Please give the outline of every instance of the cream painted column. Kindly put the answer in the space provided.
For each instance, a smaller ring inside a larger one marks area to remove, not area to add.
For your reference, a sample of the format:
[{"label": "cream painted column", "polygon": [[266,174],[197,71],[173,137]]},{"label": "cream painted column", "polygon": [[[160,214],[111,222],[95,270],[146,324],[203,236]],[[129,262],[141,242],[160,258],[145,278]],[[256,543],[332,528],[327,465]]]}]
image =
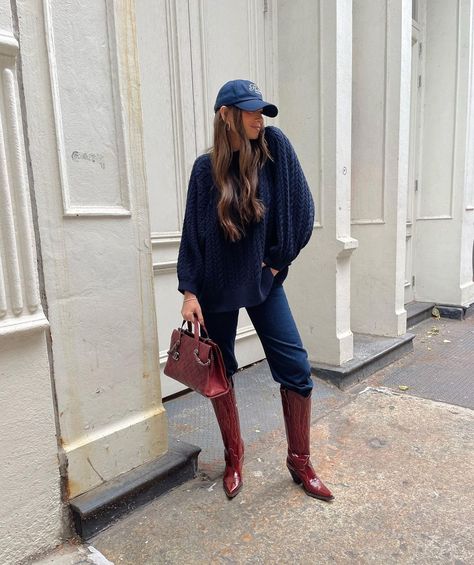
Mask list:
[{"label": "cream painted column", "polygon": [[352,232],[359,242],[359,249],[352,262],[351,321],[353,331],[384,336],[397,336],[406,333],[406,312],[404,308],[406,196],[407,189],[410,110],[411,12],[411,0],[400,0],[396,2],[373,0],[354,0],[353,84],[352,177]]},{"label": "cream painted column", "polygon": [[132,0],[87,0],[79,6],[74,0],[32,2],[28,0],[17,0],[25,99],[29,130],[29,142],[43,258],[44,277],[52,339],[52,354],[62,460],[67,464],[67,485],[69,497],[73,497],[159,456],[167,450],[167,420],[161,399],[147,195],[142,142],[143,138],[135,24],[135,6]]},{"label": "cream painted column", "polygon": [[313,192],[316,206],[316,221],[312,239],[291,267],[289,276],[285,285],[300,332],[312,362],[339,365],[353,358],[353,337],[350,326],[350,267],[352,251],[357,247],[357,242],[350,234],[351,124],[352,0],[326,0],[297,2],[279,0],[278,5],[278,72],[280,124],[293,143]]},{"label": "cream painted column", "polygon": [[0,424],[2,431],[0,439],[0,553],[2,563],[16,563],[33,554],[47,549],[59,543],[65,532],[62,523],[60,474],[58,466],[55,422],[46,337],[49,325],[42,308],[38,280],[35,236],[33,227],[23,134],[23,124],[17,77],[17,64],[20,52],[18,43],[13,33],[9,0],[0,0]]}]

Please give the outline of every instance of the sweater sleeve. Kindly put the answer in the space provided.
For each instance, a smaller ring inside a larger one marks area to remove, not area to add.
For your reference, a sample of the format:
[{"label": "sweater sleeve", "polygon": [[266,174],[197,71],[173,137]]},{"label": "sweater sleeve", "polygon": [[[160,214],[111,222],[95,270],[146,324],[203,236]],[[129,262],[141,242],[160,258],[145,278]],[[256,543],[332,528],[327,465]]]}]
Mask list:
[{"label": "sweater sleeve", "polygon": [[183,295],[186,290],[196,295],[200,293],[203,276],[204,259],[203,252],[199,242],[198,220],[199,216],[198,179],[198,161],[196,161],[193,167],[190,178],[188,187],[185,214],[182,230],[181,240],[179,249],[177,266],[178,284],[178,289]]},{"label": "sweater sleeve", "polygon": [[263,261],[269,266],[279,270],[289,265],[296,258],[303,247],[308,243],[313,231],[315,211],[314,202],[312,195],[295,151],[290,141],[280,129],[270,125],[267,129],[267,140],[270,152],[273,158],[272,168],[273,172],[274,197],[272,202],[274,218],[274,237]]}]

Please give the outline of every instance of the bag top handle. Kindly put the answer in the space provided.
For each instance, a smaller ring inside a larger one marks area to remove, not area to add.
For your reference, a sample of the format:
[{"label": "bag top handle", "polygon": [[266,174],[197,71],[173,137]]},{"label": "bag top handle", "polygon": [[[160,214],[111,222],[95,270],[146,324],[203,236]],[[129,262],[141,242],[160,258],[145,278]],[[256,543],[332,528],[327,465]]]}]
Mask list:
[{"label": "bag top handle", "polygon": [[199,336],[200,334],[199,329],[199,325],[205,330],[207,336],[209,337],[208,331],[207,330],[204,324],[199,324],[199,322],[197,317],[194,317],[193,326],[194,324],[194,332],[193,330],[192,323],[189,321],[183,320],[182,324],[181,325],[181,330],[182,330],[185,323],[187,323],[189,333],[193,333],[196,344],[197,347],[199,343]]}]

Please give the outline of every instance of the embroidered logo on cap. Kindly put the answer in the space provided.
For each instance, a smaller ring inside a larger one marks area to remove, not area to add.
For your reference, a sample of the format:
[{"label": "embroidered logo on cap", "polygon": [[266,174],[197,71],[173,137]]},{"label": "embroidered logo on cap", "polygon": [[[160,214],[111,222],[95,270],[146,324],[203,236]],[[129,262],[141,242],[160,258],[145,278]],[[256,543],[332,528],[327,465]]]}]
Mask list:
[{"label": "embroidered logo on cap", "polygon": [[258,94],[262,95],[261,91],[260,90],[256,84],[252,83],[251,82],[248,86],[249,90]]}]

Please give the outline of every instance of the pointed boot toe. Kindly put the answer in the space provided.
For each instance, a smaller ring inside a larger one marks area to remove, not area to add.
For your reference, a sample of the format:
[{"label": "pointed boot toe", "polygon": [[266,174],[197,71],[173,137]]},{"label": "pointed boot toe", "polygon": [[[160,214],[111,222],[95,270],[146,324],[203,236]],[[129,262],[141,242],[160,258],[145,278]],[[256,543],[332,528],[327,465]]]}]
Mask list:
[{"label": "pointed boot toe", "polygon": [[331,492],[316,474],[312,465],[308,458],[296,462],[289,457],[288,456],[287,465],[288,469],[293,479],[296,484],[301,484],[306,494],[315,498],[328,501],[335,499]]},{"label": "pointed boot toe", "polygon": [[234,498],[240,491],[243,485],[242,476],[233,469],[226,469],[223,480],[223,486],[226,496],[230,499]]},{"label": "pointed boot toe", "polygon": [[329,501],[334,499],[334,497],[330,490],[326,487],[322,481],[315,475],[315,477],[307,481],[302,483],[304,491],[310,496],[323,500]]},{"label": "pointed boot toe", "polygon": [[242,441],[237,452],[231,449],[227,450],[225,454],[226,458],[226,465],[223,480],[223,488],[228,498],[233,498],[239,493],[243,485],[242,475],[243,461],[243,443]]}]

